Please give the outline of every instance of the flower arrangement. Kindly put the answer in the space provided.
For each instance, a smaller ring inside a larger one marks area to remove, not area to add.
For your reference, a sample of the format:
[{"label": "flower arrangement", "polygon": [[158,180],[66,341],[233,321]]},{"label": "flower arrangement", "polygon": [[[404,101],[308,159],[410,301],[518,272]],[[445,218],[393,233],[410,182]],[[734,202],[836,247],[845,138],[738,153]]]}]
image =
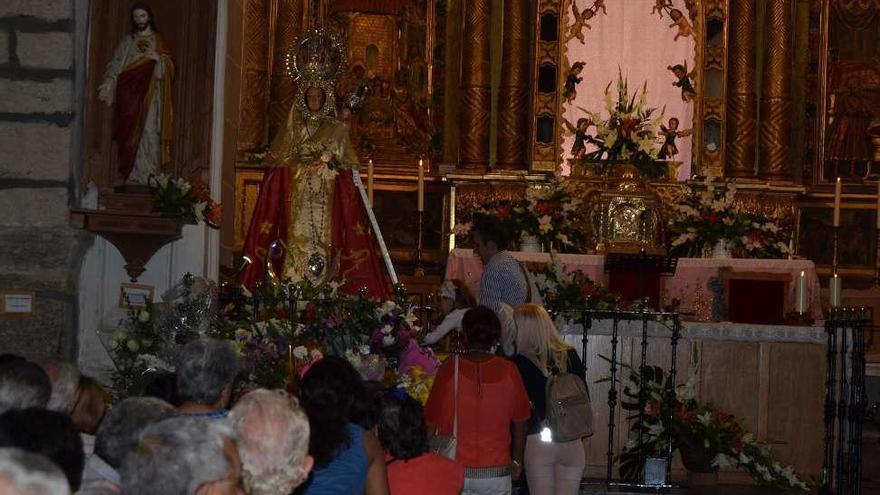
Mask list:
[{"label": "flower arrangement", "polygon": [[711,248],[719,241],[726,241],[733,247],[742,247],[748,256],[758,258],[781,257],[791,252],[785,241],[789,235],[775,223],[760,215],[739,213],[734,206],[734,200],[736,193],[736,185],[730,181],[719,185],[710,177],[704,182],[705,188],[699,191],[690,186],[682,201],[673,207],[673,216],[668,224],[671,239],[670,252],[682,256],[697,256]]},{"label": "flower arrangement", "polygon": [[771,220],[759,215],[750,215],[749,220],[751,228],[741,238],[740,242],[748,258],[781,258],[793,253],[789,243],[791,239],[791,234]]},{"label": "flower arrangement", "polygon": [[412,366],[406,372],[398,374],[398,383],[397,387],[406,391],[410,396],[419,401],[422,405],[426,404],[432,386],[436,375],[436,371],[431,373],[427,372],[420,366]]},{"label": "flower arrangement", "polygon": [[[630,438],[619,456],[621,476],[627,479],[636,479],[640,476],[644,461],[648,457],[664,456],[669,440],[681,453],[683,462],[688,469],[706,472],[722,469],[745,469],[759,485],[785,489],[807,490],[806,484],[798,478],[791,466],[783,466],[773,460],[769,445],[756,440],[753,434],[747,432],[734,417],[715,408],[712,404],[698,401],[695,395],[699,369],[695,364],[691,366],[686,384],[673,388],[668,375],[661,367],[647,365],[642,376],[633,366],[622,364],[628,380],[623,392],[625,398],[621,403],[622,409],[632,412],[628,419],[634,420]],[[644,401],[644,409],[640,410],[640,394]]]},{"label": "flower arrangement", "polygon": [[174,178],[166,174],[150,175],[147,182],[154,202],[154,211],[164,215],[181,216],[186,221],[194,223],[204,222],[214,228],[219,228],[221,220],[222,208],[219,203],[214,202],[207,187],[203,183],[195,187],[187,181],[181,177]]},{"label": "flower arrangement", "polygon": [[412,307],[405,308],[394,301],[385,301],[375,309],[376,322],[369,338],[368,343],[372,351],[381,353],[394,363],[399,363],[400,355],[410,344],[415,339],[420,328],[415,325],[416,318]]},{"label": "flower arrangement", "polygon": [[610,81],[604,90],[605,119],[601,114],[579,107],[596,127],[596,136],[591,141],[597,149],[583,155],[583,162],[604,162],[609,165],[615,162],[628,162],[636,164],[640,171],[651,177],[655,177],[663,170],[659,167],[654,167],[653,163],[657,160],[659,151],[656,145],[656,138],[665,112],[665,108],[658,113],[655,107],[648,107],[647,82],[644,83],[640,91],[629,95],[628,80],[619,72],[616,88],[617,98],[612,95],[611,88],[614,81]]},{"label": "flower arrangement", "polygon": [[174,366],[159,357],[162,346],[161,336],[154,331],[155,319],[152,304],[148,304],[144,309],[129,309],[127,319],[122,322],[122,326],[115,332],[111,339],[109,348],[116,370],[112,375],[113,390],[116,397],[121,398],[138,393],[143,390],[149,380],[149,371],[174,371]]},{"label": "flower arrangement", "polygon": [[392,387],[405,381],[414,394],[422,394],[439,367],[439,363],[433,353],[419,345],[419,330],[414,307],[405,301],[403,289],[399,287],[394,300],[380,302],[368,299],[364,292],[354,295],[339,293],[337,284],[313,285],[307,281],[285,284],[278,290],[263,286],[250,295],[238,291],[228,296],[229,302],[218,311],[214,311],[206,325],[205,308],[212,307],[213,295],[210,283],[200,283],[190,276],[169,293],[162,310],[132,310],[113,339],[111,351],[118,368],[114,381],[115,392],[120,398],[141,394],[148,383],[150,370],[172,370],[176,350],[187,342],[202,335],[229,341],[240,356],[240,390],[248,390],[255,387],[280,388],[293,385],[311,365],[326,354],[345,356],[366,379],[379,380]]},{"label": "flower arrangement", "polygon": [[548,263],[545,271],[536,275],[535,279],[538,290],[543,299],[545,308],[553,316],[561,315],[568,311],[587,309],[608,310],[617,308],[620,301],[618,295],[610,291],[603,285],[596,283],[580,270],[566,272],[563,265],[556,257],[551,254],[551,259]]},{"label": "flower arrangement", "polygon": [[[555,245],[568,252],[580,253],[586,251],[587,241],[582,228],[584,217],[581,207],[582,200],[573,197],[561,182],[555,181],[546,186],[527,189],[523,198],[514,200],[502,200],[484,203],[472,212],[472,217],[487,215],[499,218],[511,239],[534,236],[548,248]],[[454,230],[457,235],[465,235],[470,232],[473,224],[458,224]]]}]

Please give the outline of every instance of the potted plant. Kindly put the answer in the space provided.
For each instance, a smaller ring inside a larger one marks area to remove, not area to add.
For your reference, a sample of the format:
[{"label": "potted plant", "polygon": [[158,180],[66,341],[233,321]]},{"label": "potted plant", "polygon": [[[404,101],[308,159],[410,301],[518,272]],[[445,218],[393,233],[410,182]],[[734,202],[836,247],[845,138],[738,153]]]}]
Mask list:
[{"label": "potted plant", "polygon": [[626,479],[639,479],[645,458],[664,456],[669,442],[680,452],[683,463],[689,472],[714,473],[719,469],[742,469],[748,472],[759,485],[790,490],[807,490],[807,485],[799,479],[791,466],[783,466],[773,459],[769,445],[756,439],[753,434],[747,432],[733,416],[697,399],[695,393],[698,377],[697,357],[695,355],[686,384],[674,388],[666,371],[657,366],[647,366],[643,373],[628,364],[620,364],[625,370],[624,398],[621,402],[622,408],[631,413],[628,418],[633,420],[631,436],[618,458],[621,476]]}]

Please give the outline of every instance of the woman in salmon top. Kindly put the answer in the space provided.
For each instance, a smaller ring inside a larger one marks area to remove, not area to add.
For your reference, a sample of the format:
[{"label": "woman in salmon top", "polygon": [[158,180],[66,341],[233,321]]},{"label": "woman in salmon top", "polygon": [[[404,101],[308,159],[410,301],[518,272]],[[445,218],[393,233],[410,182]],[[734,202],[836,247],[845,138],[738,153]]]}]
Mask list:
[{"label": "woman in salmon top", "polygon": [[516,366],[508,360],[494,355],[491,350],[497,345],[502,327],[494,312],[483,306],[468,311],[463,317],[462,324],[467,350],[459,359],[458,395],[454,397],[454,358],[446,360],[438,373],[427,402],[425,414],[429,432],[439,435],[452,435],[455,403],[457,404],[458,420],[456,461],[465,466],[464,494],[509,494],[512,490],[512,480],[518,479],[522,467],[527,419],[531,416],[527,394]]}]

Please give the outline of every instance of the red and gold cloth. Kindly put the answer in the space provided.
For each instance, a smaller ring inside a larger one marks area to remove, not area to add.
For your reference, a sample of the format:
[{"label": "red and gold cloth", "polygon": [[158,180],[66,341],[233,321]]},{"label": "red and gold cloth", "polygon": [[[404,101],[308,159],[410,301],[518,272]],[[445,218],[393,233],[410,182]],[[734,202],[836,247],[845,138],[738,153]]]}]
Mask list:
[{"label": "red and gold cloth", "polygon": [[164,75],[160,80],[153,76],[157,62],[149,57],[139,58],[125,67],[119,74],[116,85],[116,103],[114,111],[113,137],[117,144],[118,170],[122,177],[128,177],[134,166],[150,104],[158,91],[162,99],[160,121],[160,167],[171,162],[172,117],[173,116],[171,86],[174,73],[174,66],[168,49],[159,34],[155,34],[156,52],[162,60],[164,67]]}]

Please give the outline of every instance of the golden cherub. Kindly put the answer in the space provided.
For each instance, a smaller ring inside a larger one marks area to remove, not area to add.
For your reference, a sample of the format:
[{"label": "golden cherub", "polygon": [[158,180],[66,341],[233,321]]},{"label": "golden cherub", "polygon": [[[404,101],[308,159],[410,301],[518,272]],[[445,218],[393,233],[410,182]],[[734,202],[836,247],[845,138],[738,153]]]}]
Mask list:
[{"label": "golden cherub", "polygon": [[598,11],[600,10],[607,16],[607,10],[604,3],[605,0],[594,0],[592,6],[581,11],[578,10],[577,4],[577,0],[572,0],[571,6],[573,16],[575,20],[568,32],[567,41],[576,38],[584,45],[585,41],[583,30],[584,28],[591,29],[591,26],[586,22],[597,15]]}]

